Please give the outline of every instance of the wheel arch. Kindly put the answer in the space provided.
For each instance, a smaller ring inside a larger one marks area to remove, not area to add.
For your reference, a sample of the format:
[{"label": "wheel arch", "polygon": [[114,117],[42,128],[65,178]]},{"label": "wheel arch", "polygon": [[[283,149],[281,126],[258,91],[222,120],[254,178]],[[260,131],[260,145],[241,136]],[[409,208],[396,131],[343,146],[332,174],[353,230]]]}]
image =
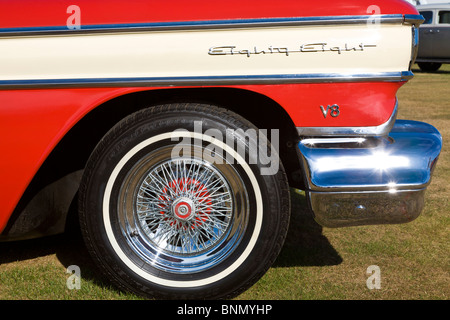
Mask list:
[{"label": "wheel arch", "polygon": [[135,112],[151,106],[169,103],[197,103],[212,104],[235,112],[261,129],[278,129],[280,134],[280,156],[287,172],[295,171],[300,169],[295,146],[298,136],[294,123],[284,108],[270,97],[254,91],[236,88],[220,87],[222,88],[181,88],[148,90],[123,94],[103,102],[94,108],[82,118],[69,130],[55,147],[41,168],[48,166],[47,162],[54,162],[53,158],[58,158],[58,163],[70,164],[65,171],[71,171],[78,169],[82,169],[90,154],[100,140],[106,133],[110,129],[122,119]]},{"label": "wheel arch", "polygon": [[[202,103],[215,105],[231,110],[251,122],[260,129],[279,129],[279,153],[291,186],[302,188],[303,180],[300,174],[300,164],[295,146],[297,137],[295,127],[287,112],[274,100],[260,93],[244,89],[223,87],[225,88],[181,88],[148,90],[124,94],[103,102],[94,108],[78,121],[62,138],[43,163],[26,190],[12,215],[8,224],[0,238],[31,238],[51,233],[58,233],[53,224],[63,225],[66,230],[68,220],[73,224],[75,220],[64,217],[39,217],[43,225],[38,226],[38,232],[29,229],[37,226],[22,225],[27,219],[21,219],[25,215],[31,215],[36,217],[45,214],[34,208],[30,211],[30,207],[45,203],[45,209],[48,213],[49,208],[57,208],[64,211],[69,210],[69,215],[77,211],[71,207],[76,206],[76,200],[66,204],[54,203],[49,204],[49,200],[58,202],[60,193],[56,194],[51,188],[64,188],[59,181],[65,179],[63,183],[70,184],[71,190],[68,195],[76,194],[82,170],[91,153],[99,141],[114,125],[127,116],[135,112],[151,106],[169,103]],[[71,198],[64,192],[64,202]],[[16,235],[17,230],[25,231]],[[55,215],[64,215],[63,211]]]}]

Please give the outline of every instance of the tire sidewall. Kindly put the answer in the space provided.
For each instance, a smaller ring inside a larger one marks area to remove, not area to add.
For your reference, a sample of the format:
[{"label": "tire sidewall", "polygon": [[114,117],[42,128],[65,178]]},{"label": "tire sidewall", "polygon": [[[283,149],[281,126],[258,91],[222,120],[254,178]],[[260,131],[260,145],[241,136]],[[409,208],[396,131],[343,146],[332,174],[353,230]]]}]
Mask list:
[{"label": "tire sidewall", "polygon": [[[280,241],[273,240],[284,238],[283,233],[286,228],[286,218],[281,215],[281,211],[286,211],[281,200],[280,173],[273,175],[260,175],[261,163],[254,158],[250,161],[240,161],[235,165],[240,173],[246,173],[246,184],[254,200],[255,205],[250,214],[251,222],[245,238],[227,259],[226,263],[205,272],[204,279],[200,281],[201,275],[180,277],[167,274],[158,277],[156,270],[152,275],[131,264],[128,258],[129,254],[117,238],[118,231],[116,222],[109,219],[113,216],[109,211],[112,191],[123,167],[139,152],[151,149],[153,145],[166,141],[170,143],[174,137],[173,132],[179,132],[175,136],[191,134],[196,130],[195,123],[199,118],[199,111],[181,110],[173,110],[169,108],[166,112],[156,113],[152,112],[140,113],[128,121],[113,128],[106,141],[98,147],[98,151],[90,163],[93,163],[85,194],[87,229],[88,236],[93,238],[89,243],[106,272],[115,283],[124,288],[142,295],[169,297],[211,298],[235,294],[251,285],[264,274],[273,262],[280,248]],[[217,129],[225,135],[228,129],[233,129],[238,136],[238,129],[256,129],[249,124],[232,117],[219,116],[217,112],[207,112],[203,109],[201,118],[202,130]],[[245,137],[236,136],[236,140],[245,141]],[[207,143],[220,143],[218,139]],[[227,148],[226,143],[219,147]],[[203,135],[204,140],[210,137]],[[255,156],[247,153],[247,157]],[[197,132],[195,137],[200,137]]]}]

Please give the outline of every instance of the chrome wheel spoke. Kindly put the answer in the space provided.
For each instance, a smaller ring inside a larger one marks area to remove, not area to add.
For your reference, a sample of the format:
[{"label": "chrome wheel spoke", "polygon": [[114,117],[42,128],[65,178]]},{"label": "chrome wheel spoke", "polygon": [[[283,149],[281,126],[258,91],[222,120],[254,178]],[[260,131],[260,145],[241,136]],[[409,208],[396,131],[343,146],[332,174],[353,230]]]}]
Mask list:
[{"label": "chrome wheel spoke", "polygon": [[226,180],[219,172],[202,160],[190,159],[168,160],[153,168],[145,177],[139,187],[136,199],[136,208],[137,218],[148,239],[160,249],[172,254],[187,255],[199,254],[217,245],[228,230],[232,222],[233,206],[233,198],[231,190]]}]

